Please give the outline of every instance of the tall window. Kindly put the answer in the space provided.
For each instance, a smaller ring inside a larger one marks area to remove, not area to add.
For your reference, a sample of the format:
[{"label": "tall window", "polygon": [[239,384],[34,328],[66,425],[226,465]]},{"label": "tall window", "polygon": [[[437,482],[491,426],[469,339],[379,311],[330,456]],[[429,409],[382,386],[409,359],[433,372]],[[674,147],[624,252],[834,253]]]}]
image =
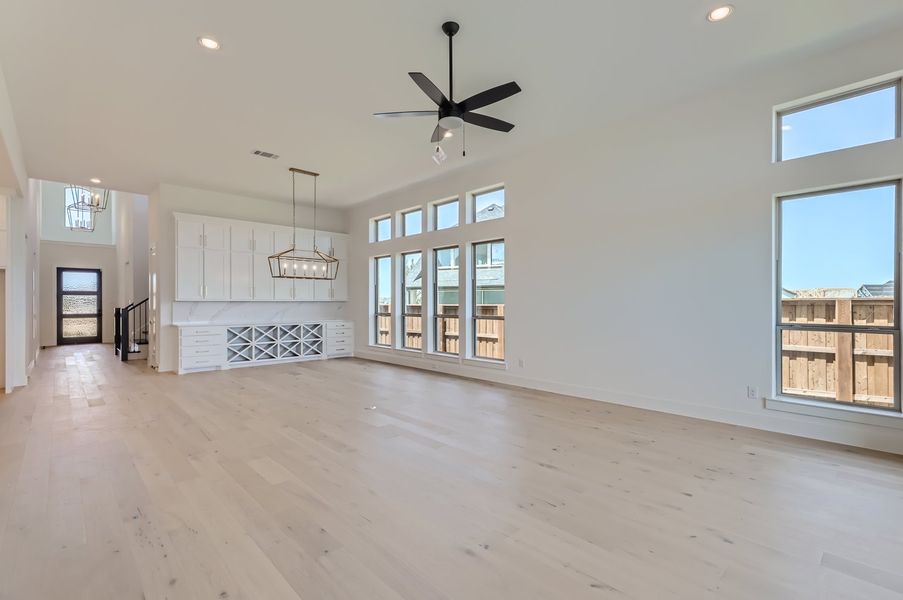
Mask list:
[{"label": "tall window", "polygon": [[473,222],[480,222],[504,217],[505,213],[505,192],[504,188],[476,194],[474,195],[473,208],[474,212],[473,217]]},{"label": "tall window", "polygon": [[433,213],[434,230],[441,230],[459,226],[459,201],[456,199],[442,202],[438,202],[432,205]]},{"label": "tall window", "polygon": [[459,354],[460,350],[459,341],[459,304],[460,300],[459,285],[459,247],[440,248],[433,251],[433,295],[434,309],[433,313],[434,325],[434,345],[433,350],[438,353],[449,354]]},{"label": "tall window", "polygon": [[392,220],[391,216],[381,217],[373,221],[374,232],[373,230],[373,240],[377,242],[385,241],[391,239],[392,232],[391,231],[392,226],[391,225]]},{"label": "tall window", "polygon": [[777,160],[786,160],[893,139],[900,136],[900,80],[874,86],[813,103],[777,112]]},{"label": "tall window", "polygon": [[392,260],[390,256],[374,258],[374,344],[384,346],[391,346],[392,340],[392,285],[391,281],[392,273]]},{"label": "tall window", "polygon": [[782,394],[818,400],[894,410],[900,410],[898,378],[900,363],[897,349],[899,341],[898,296],[896,281],[900,243],[895,224],[899,216],[900,182],[892,182],[781,198],[778,207],[779,246],[778,291],[778,388]]},{"label": "tall window", "polygon": [[473,353],[475,357],[499,360],[504,360],[505,356],[504,350],[505,266],[505,242],[501,240],[473,244]]},{"label": "tall window", "polygon": [[411,349],[422,349],[422,296],[423,288],[422,265],[422,256],[421,252],[402,253],[403,275],[403,303],[402,307],[403,347]]},{"label": "tall window", "polygon": [[422,218],[423,213],[422,209],[415,209],[410,211],[402,213],[402,226],[403,228],[402,235],[407,236],[416,235],[422,233]]}]

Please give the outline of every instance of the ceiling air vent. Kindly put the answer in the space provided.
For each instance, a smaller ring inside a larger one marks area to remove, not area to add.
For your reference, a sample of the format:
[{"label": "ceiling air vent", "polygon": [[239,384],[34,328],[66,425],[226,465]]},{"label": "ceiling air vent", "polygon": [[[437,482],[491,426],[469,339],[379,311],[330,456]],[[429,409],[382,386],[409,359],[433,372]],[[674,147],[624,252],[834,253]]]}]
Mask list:
[{"label": "ceiling air vent", "polygon": [[268,159],[276,160],[280,158],[277,154],[257,149],[250,151],[253,155]]}]

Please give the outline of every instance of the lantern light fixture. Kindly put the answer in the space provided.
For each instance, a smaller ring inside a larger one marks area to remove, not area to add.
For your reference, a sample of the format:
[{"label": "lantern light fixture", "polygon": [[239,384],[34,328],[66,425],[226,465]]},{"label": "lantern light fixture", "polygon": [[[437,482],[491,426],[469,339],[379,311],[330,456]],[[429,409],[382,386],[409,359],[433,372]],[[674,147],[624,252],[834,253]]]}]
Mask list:
[{"label": "lantern light fixture", "polygon": [[[317,243],[317,183],[318,173],[295,168],[289,168],[292,175],[292,242],[289,248],[268,257],[271,278],[283,279],[336,280],[340,261],[330,253],[324,252],[319,249]],[[312,249],[297,249],[296,242],[296,174],[306,175],[313,178],[314,231]]]}]

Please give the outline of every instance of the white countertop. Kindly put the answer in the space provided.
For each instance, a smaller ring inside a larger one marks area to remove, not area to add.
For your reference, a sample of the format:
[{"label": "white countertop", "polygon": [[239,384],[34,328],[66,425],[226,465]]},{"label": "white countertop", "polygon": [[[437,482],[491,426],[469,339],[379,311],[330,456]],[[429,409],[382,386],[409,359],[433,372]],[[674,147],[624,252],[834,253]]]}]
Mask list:
[{"label": "white countertop", "polygon": [[171,323],[172,326],[180,328],[191,327],[215,327],[256,326],[282,326],[319,323],[338,322],[347,322],[349,321],[338,319],[326,319],[324,320],[296,321],[270,321],[258,322],[238,321],[234,322],[214,321],[203,321],[175,322]]}]

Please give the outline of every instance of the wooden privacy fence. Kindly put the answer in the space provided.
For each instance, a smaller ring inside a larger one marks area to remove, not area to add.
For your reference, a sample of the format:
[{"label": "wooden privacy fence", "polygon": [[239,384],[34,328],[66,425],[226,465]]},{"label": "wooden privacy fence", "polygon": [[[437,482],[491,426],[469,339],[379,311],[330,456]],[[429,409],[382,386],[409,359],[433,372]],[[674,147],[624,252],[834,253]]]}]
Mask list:
[{"label": "wooden privacy fence", "polygon": [[[504,320],[477,319],[475,355],[485,358],[504,359]],[[456,354],[460,352],[460,319],[457,314],[458,305],[439,305],[436,315],[443,318],[436,318],[437,351]],[[423,349],[423,318],[419,313],[421,305],[408,305],[405,310],[404,325],[404,342],[403,347],[413,349]],[[377,316],[377,344],[391,345],[392,316]],[[478,317],[487,316],[504,316],[504,305],[480,305]],[[389,311],[386,306],[380,310]]]},{"label": "wooden privacy fence", "polygon": [[[886,333],[861,333],[789,330],[781,330],[781,383],[783,392],[791,394],[885,408],[894,406],[894,360],[893,335]],[[893,298],[852,298],[838,299],[816,298],[782,299],[782,324],[795,324],[893,326]]]}]

